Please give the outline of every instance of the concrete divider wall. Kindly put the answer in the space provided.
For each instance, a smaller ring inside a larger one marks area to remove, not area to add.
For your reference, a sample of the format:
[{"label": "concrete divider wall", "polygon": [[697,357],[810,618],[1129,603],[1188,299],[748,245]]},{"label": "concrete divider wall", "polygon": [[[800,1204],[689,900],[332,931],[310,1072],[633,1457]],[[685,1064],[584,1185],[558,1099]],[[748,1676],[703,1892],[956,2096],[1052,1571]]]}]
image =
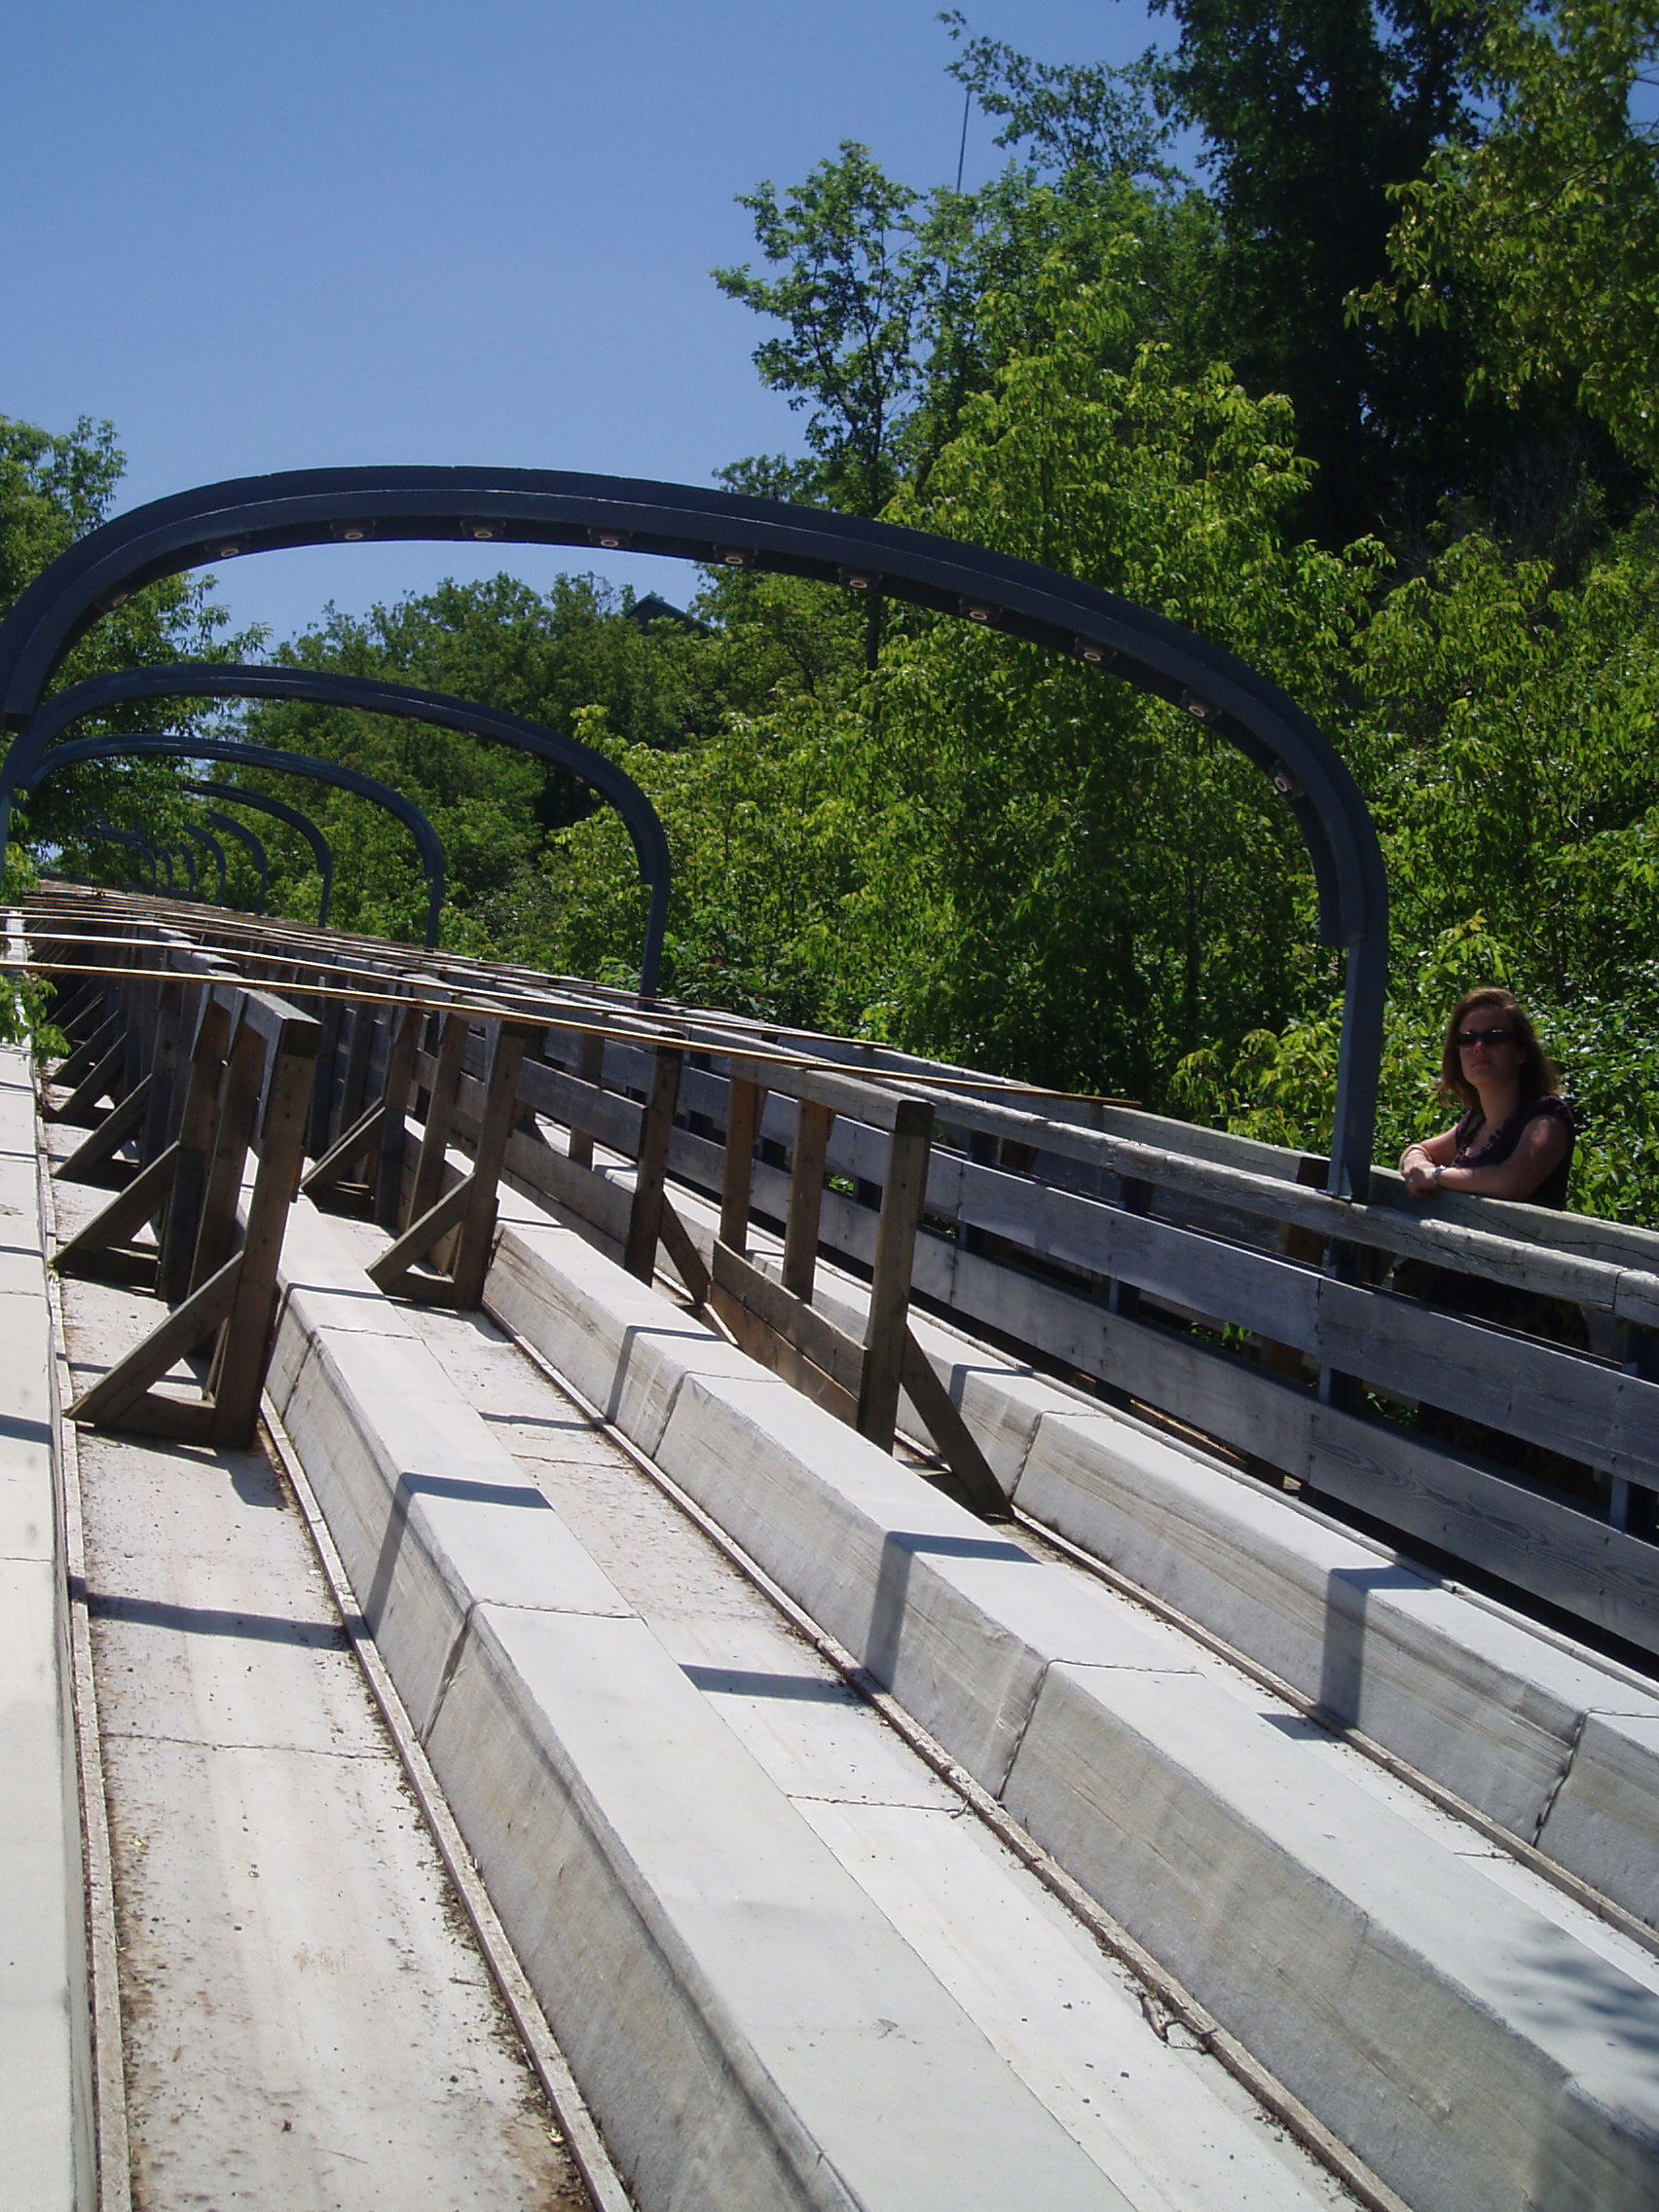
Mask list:
[{"label": "concrete divider wall", "polygon": [[0,2196],[10,2212],[56,2212],[92,2205],[95,2194],[91,2036],[81,1832],[67,1593],[54,1455],[53,1347],[39,1205],[34,1090],[28,1056],[20,1047],[0,1046]]},{"label": "concrete divider wall", "polygon": [[[734,1371],[732,1351],[665,1303],[653,1324],[641,1288],[571,1234],[519,1208],[504,1222],[488,1294],[492,1309],[627,1426],[637,1408],[642,1445],[963,1762],[1244,2042],[1417,2207],[1647,2206],[1659,2195],[1659,1994],[1641,1961],[1616,1966],[1316,1759],[1297,1756],[1279,1728],[1168,1656],[1171,1644],[1124,1622],[1126,1607],[975,1521],[773,1378]],[[1186,1914],[1169,1906],[1168,1852],[1184,1862]]]},{"label": "concrete divider wall", "polygon": [[496,1903],[631,2189],[645,2208],[783,2204],[830,2208],[1004,2207],[1035,2185],[1046,2206],[1122,2212],[1124,2197],[992,2048],[714,1712],[453,1384],[403,1316],[332,1248],[328,1225],[302,1201],[290,1230],[272,1395],[316,1493],[363,1610]]},{"label": "concrete divider wall", "polygon": [[[1659,1927],[1659,1690],[1391,1556],[1380,1545],[1131,1419],[1105,1410],[916,1312],[914,1334],[1018,1507],[1196,1622],[1635,1914]],[[814,1303],[852,1334],[862,1336],[868,1308],[862,1284],[821,1268]],[[707,1254],[716,1223],[708,1206],[683,1193],[676,1196],[693,1239]],[[530,1227],[540,1215],[521,1198],[508,1215]],[[607,1387],[597,1352],[590,1352],[596,1398]],[[776,1272],[779,1262],[762,1237],[756,1261]],[[498,1258],[503,1276],[515,1264],[509,1237]]]}]

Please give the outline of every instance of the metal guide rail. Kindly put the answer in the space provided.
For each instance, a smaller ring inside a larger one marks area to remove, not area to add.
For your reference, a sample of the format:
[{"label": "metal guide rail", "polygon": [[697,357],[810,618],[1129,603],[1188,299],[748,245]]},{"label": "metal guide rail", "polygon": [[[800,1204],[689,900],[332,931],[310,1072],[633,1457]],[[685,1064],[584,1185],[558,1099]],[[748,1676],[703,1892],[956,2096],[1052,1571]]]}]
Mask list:
[{"label": "metal guide rail", "polygon": [[[305,1131],[310,1196],[372,1214],[395,1238],[372,1272],[383,1289],[467,1306],[481,1299],[500,1177],[571,1213],[648,1281],[661,1247],[689,1293],[749,1351],[888,1448],[903,1388],[934,1436],[946,1489],[989,1518],[1006,1514],[1000,1486],[908,1327],[911,1300],[1113,1397],[1162,1412],[1278,1474],[1649,1653],[1659,1651],[1659,1234],[1608,1222],[1468,1197],[1408,1206],[1396,1178],[1379,1170],[1366,1205],[1326,1196],[1323,1161],[1103,1102],[1057,1096],[880,1047],[750,1022],[534,971],[136,897],[47,887],[26,908],[34,960],[56,974],[76,1047],[58,1074],[70,1119],[108,1109],[77,1161],[99,1173],[136,1144],[143,1181],[167,1137],[181,1014],[201,1001],[203,964],[307,1009],[316,1049]],[[1399,1257],[1531,1299],[1537,1328],[1487,1321],[1387,1287]],[[869,1327],[859,1341],[811,1305],[821,1256],[870,1281]],[[719,1206],[711,1262],[675,1207],[677,1183]],[[783,1229],[782,1272],[765,1272],[750,1256],[752,1220]],[[451,1184],[445,1150],[471,1153],[472,1172]]]}]

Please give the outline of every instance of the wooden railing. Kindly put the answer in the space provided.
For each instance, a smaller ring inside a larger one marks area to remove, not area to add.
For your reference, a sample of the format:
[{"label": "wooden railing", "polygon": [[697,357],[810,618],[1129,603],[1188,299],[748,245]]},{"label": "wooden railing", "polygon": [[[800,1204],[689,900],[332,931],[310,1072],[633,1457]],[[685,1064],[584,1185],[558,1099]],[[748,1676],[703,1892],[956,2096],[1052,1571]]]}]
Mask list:
[{"label": "wooden railing", "polygon": [[[1365,1206],[1325,1196],[1321,1161],[1115,1106],[1043,1097],[911,1055],[661,1005],[512,968],[338,939],[324,968],[314,933],[276,935],[236,930],[237,966],[303,995],[325,973],[357,1001],[326,999],[311,1136],[332,1178],[385,1140],[401,1157],[403,1112],[469,1150],[490,1130],[480,1166],[555,1204],[648,1276],[661,1246],[689,1292],[747,1348],[886,1443],[902,1383],[932,1430],[959,1493],[989,1513],[1001,1505],[978,1449],[915,1346],[910,1300],[1063,1376],[1212,1437],[1257,1473],[1272,1474],[1647,1650],[1659,1652],[1659,1235],[1641,1229],[1464,1196],[1419,1206],[1381,1169]],[[1447,1309],[1387,1286],[1396,1259],[1552,1302],[1582,1320],[1578,1345]],[[810,1305],[821,1257],[870,1282],[870,1328],[855,1341]],[[381,1153],[347,1192],[392,1229],[412,1226]],[[756,1268],[748,1247],[752,1220],[783,1235],[781,1269]],[[489,1069],[506,1036],[519,1040],[510,1112]],[[681,1219],[688,1192],[720,1217],[713,1248]],[[108,1060],[114,1034],[89,1043],[88,1060]]]}]

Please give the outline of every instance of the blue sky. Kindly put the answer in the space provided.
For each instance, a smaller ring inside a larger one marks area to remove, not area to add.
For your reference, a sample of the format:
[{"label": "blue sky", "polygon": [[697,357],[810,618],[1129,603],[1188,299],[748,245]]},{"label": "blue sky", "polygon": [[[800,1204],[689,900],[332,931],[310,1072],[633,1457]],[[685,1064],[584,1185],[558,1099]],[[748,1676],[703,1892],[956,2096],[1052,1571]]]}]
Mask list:
[{"label": "blue sky", "polygon": [[[83,414],[114,421],[129,461],[123,505],[224,475],[356,461],[491,462],[600,470],[698,482],[738,455],[798,446],[799,421],[758,384],[748,357],[763,326],[711,284],[709,268],[753,257],[749,219],[732,197],[766,176],[786,186],[848,137],[866,142],[892,173],[923,188],[954,177],[963,110],[936,0],[616,0],[606,6],[542,1],[237,0],[0,0],[10,84],[0,169],[5,313],[0,324],[0,412],[61,429]],[[475,569],[454,548],[341,547],[263,557],[221,571],[221,595],[237,616],[290,633],[331,599],[349,610]],[[970,26],[1052,61],[1125,60],[1165,28],[1132,0],[964,0]],[[692,581],[677,565],[619,560],[609,573],[682,599]],[[979,182],[1000,161],[990,120],[971,118],[965,182]],[[543,585],[562,556],[529,551],[518,571]]]}]

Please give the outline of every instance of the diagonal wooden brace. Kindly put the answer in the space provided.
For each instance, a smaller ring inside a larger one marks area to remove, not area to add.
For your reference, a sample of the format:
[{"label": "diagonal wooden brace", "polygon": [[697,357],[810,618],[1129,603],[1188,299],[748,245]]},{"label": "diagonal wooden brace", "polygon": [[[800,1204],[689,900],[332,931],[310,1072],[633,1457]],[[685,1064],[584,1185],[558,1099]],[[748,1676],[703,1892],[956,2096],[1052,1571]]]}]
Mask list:
[{"label": "diagonal wooden brace", "polygon": [[83,1124],[95,1115],[96,1106],[111,1095],[114,1086],[119,1082],[128,1048],[126,1037],[118,1037],[61,1105],[43,1109],[43,1119],[58,1123]]},{"label": "diagonal wooden brace", "polygon": [[95,1272],[97,1255],[127,1247],[135,1232],[164,1211],[172,1191],[179,1148],[176,1143],[168,1147],[116,1198],[58,1249],[53,1264],[60,1274],[77,1275]]},{"label": "diagonal wooden brace", "polygon": [[302,1179],[302,1194],[313,1199],[326,1194],[344,1178],[346,1170],[380,1133],[387,1117],[387,1106],[384,1098],[370,1106],[311,1168]]},{"label": "diagonal wooden brace", "polygon": [[111,1179],[106,1172],[124,1144],[131,1138],[146,1114],[155,1079],[147,1074],[74,1151],[53,1170],[55,1180],[92,1182]]},{"label": "diagonal wooden brace", "polygon": [[[214,1336],[232,1309],[243,1258],[239,1253],[70,1406],[69,1418],[78,1423],[115,1428],[133,1425],[129,1418],[142,1400],[149,1418],[140,1424],[151,1433],[167,1433],[196,1438],[203,1432],[200,1406],[151,1396],[151,1386],[178,1361],[189,1356]],[[180,1417],[176,1426],[167,1426],[175,1413]]]},{"label": "diagonal wooden brace", "polygon": [[416,1221],[366,1271],[370,1280],[384,1292],[392,1295],[408,1292],[410,1272],[443,1236],[459,1225],[470,1201],[477,1178],[475,1173],[461,1178]]}]

